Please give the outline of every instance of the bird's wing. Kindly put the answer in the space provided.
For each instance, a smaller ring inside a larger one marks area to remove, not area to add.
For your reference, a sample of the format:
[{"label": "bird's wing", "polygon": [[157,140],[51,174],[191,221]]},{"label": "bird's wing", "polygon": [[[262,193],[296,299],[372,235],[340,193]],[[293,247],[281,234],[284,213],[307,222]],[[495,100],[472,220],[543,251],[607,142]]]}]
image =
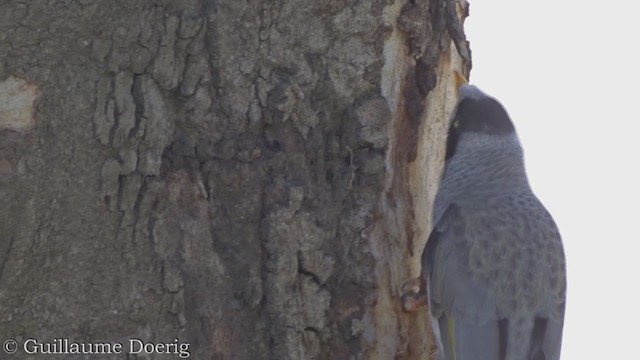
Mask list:
[{"label": "bird's wing", "polygon": [[445,359],[463,360],[468,359],[486,359],[496,360],[500,358],[500,345],[494,294],[488,291],[488,286],[474,281],[467,265],[465,242],[455,240],[455,235],[462,235],[465,230],[464,218],[458,205],[450,204],[431,233],[422,256],[423,276],[428,279],[428,287],[432,317],[439,324],[434,330],[438,333]]},{"label": "bird's wing", "polygon": [[[431,234],[423,254],[423,275],[428,281],[428,290],[432,315],[437,324],[445,358],[460,360],[474,359],[483,360],[499,360],[516,351],[513,342],[515,335],[515,327],[519,320],[513,317],[514,312],[506,304],[512,304],[499,288],[500,284],[509,288],[508,277],[500,277],[511,268],[502,269],[491,261],[508,260],[515,258],[507,254],[491,254],[496,248],[495,243],[514,235],[498,222],[477,215],[477,209],[468,210],[451,203],[442,215]],[[551,360],[559,357],[562,328],[562,316],[543,311],[538,314],[527,314],[530,325],[524,342],[518,345],[533,360],[536,353],[544,356],[538,359]],[[476,213],[473,218],[464,213]],[[535,296],[547,296],[538,291]],[[534,323],[540,324],[540,328],[534,329]],[[510,333],[512,342],[507,342]]]}]

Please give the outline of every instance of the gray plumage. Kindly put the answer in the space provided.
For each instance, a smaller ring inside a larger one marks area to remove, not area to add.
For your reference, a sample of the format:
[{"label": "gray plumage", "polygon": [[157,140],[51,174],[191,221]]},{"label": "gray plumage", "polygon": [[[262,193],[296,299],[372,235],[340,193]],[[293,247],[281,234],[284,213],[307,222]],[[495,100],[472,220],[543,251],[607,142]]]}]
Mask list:
[{"label": "gray plumage", "polygon": [[560,236],[553,219],[531,190],[526,176],[521,145],[512,123],[501,104],[472,85],[464,85],[460,91],[460,98],[449,134],[445,170],[434,205],[433,221],[435,225],[423,253],[423,277],[426,281],[434,332],[440,343],[441,357],[447,360],[556,360],[560,357],[566,288],[564,255]]}]

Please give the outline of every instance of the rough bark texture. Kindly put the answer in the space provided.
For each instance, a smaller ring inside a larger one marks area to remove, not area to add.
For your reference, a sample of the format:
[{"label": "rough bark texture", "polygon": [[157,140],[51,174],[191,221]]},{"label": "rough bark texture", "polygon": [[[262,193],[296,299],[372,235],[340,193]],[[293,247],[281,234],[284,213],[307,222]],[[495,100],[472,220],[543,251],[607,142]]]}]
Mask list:
[{"label": "rough bark texture", "polygon": [[452,71],[469,72],[469,50],[461,27],[467,5],[459,0],[417,0],[325,1],[307,0],[61,1],[4,1],[0,5],[0,335],[4,338],[24,339],[120,342],[136,337],[149,342],[172,342],[175,338],[191,343],[190,359],[426,359],[431,351],[426,313],[403,314],[399,299],[400,284],[418,274],[418,261],[429,230],[430,208],[441,167],[447,117],[455,100]]}]

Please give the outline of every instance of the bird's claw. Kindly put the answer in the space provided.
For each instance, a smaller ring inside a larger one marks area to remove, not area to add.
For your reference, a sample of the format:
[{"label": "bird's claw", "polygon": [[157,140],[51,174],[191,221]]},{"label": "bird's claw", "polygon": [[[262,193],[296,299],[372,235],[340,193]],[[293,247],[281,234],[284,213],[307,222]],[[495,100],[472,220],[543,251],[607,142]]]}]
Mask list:
[{"label": "bird's claw", "polygon": [[401,292],[404,294],[411,293],[418,294],[421,290],[422,281],[420,277],[416,277],[418,278],[413,278],[407,281],[403,284],[401,288]]},{"label": "bird's claw", "polygon": [[401,298],[403,309],[408,312],[414,312],[419,310],[423,307],[427,305],[428,299],[426,292],[424,288],[424,284],[421,277],[417,277],[409,280],[402,285],[401,290],[402,294],[403,294]]}]

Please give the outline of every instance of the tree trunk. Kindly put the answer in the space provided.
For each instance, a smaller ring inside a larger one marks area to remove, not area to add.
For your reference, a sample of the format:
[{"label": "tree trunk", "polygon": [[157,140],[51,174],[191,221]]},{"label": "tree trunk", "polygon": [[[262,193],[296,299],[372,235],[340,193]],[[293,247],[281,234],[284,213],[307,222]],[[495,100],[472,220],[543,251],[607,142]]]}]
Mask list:
[{"label": "tree trunk", "polygon": [[[134,337],[146,343],[189,343],[191,359],[427,359],[432,351],[426,312],[405,314],[400,307],[400,285],[418,274],[420,256],[430,228],[430,210],[441,169],[448,116],[455,101],[453,71],[469,72],[469,50],[461,27],[467,6],[462,0],[373,0],[369,1],[263,0],[59,1],[2,2],[0,11],[0,251],[0,340],[15,339],[20,347],[16,359],[26,357],[23,345],[30,338],[46,344],[62,338],[75,343],[123,343],[123,353],[109,358],[124,359]],[[155,353],[138,358],[179,358]],[[98,358],[95,354],[59,358]]]}]

